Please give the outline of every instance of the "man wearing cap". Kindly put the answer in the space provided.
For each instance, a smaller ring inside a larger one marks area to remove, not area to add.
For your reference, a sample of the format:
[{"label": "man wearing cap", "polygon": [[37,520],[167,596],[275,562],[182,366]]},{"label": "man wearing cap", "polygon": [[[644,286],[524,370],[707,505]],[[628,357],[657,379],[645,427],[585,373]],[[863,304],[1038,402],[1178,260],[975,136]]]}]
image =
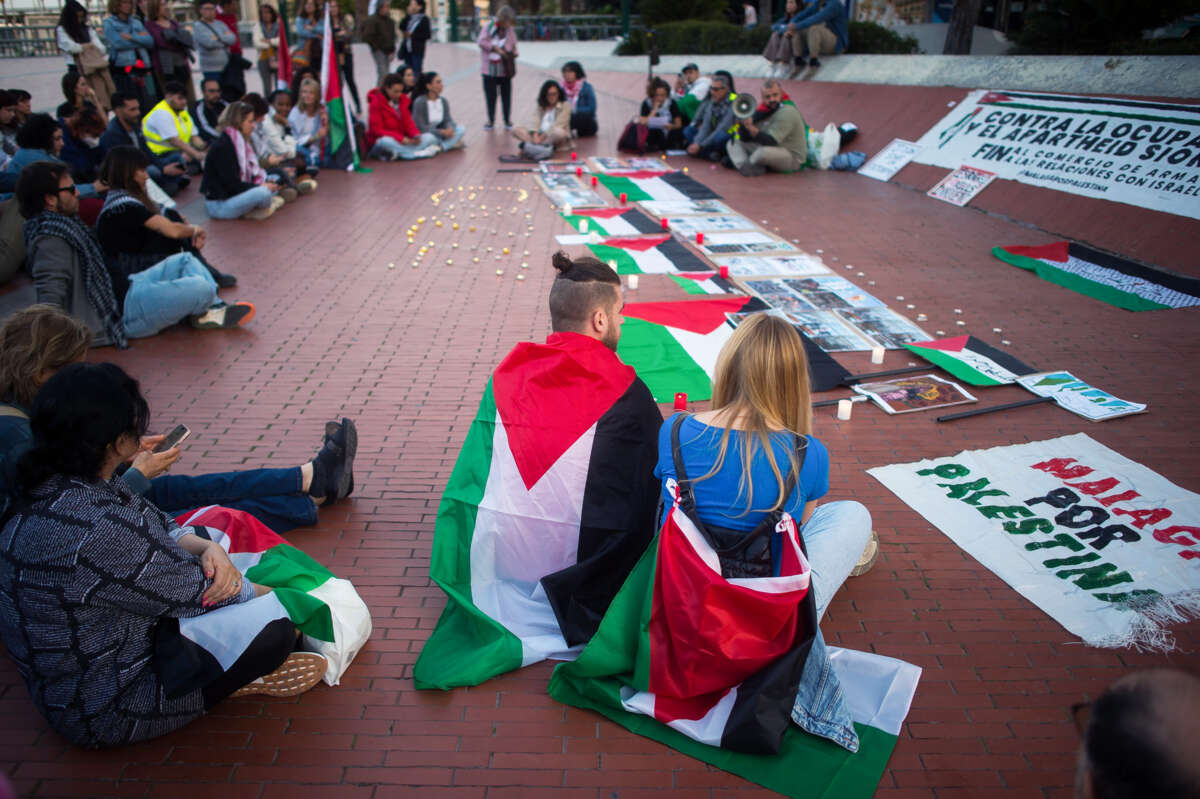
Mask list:
[{"label": "man wearing cap", "polygon": [[675,87],[675,93],[673,99],[680,110],[690,122],[693,119],[700,105],[708,96],[712,80],[701,76],[699,68],[695,63],[689,63],[683,67],[678,76]]}]

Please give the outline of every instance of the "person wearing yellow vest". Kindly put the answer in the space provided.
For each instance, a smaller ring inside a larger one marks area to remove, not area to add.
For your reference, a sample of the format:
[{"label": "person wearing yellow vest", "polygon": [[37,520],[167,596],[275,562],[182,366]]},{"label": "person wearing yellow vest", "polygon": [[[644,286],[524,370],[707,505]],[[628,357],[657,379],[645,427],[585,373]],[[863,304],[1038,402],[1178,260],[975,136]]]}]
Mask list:
[{"label": "person wearing yellow vest", "polygon": [[142,120],[142,130],[147,146],[156,157],[165,158],[178,154],[188,163],[189,171],[198,171],[206,144],[196,133],[196,127],[187,109],[187,98],[185,86],[176,82],[167,82],[164,87],[164,97]]}]

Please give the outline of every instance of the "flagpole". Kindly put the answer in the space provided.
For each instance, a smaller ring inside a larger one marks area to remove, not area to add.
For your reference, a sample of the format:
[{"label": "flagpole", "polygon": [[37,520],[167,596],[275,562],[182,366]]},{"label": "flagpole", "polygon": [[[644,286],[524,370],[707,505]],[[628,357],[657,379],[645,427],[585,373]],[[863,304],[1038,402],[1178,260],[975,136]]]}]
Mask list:
[{"label": "flagpole", "polygon": [[926,372],[935,367],[931,365],[921,365],[916,366],[848,376],[843,381],[843,385],[849,385],[869,379],[921,372]]},{"label": "flagpole", "polygon": [[946,422],[985,414],[1055,401],[1053,397],[1037,397],[1037,398],[1004,404],[996,406],[940,416],[936,418],[936,422]]}]

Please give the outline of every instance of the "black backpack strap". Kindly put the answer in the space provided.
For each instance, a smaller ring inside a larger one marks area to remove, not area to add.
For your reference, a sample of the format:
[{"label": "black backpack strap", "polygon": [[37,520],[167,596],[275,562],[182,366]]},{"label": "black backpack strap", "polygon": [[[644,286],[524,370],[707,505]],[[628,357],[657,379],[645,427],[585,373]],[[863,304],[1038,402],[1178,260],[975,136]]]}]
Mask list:
[{"label": "black backpack strap", "polygon": [[691,481],[688,477],[683,460],[680,442],[680,430],[686,415],[682,413],[676,416],[671,429],[671,439],[672,455],[679,495],[679,504],[685,514],[696,520],[696,508]]}]

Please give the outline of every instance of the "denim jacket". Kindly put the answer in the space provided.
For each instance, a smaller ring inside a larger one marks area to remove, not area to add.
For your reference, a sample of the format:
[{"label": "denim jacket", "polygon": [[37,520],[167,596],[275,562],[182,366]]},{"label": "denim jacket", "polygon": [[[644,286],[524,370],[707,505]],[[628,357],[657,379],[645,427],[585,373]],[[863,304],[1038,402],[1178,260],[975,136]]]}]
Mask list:
[{"label": "denim jacket", "polygon": [[[140,57],[146,69],[151,69],[149,50],[154,44],[153,38],[145,29],[142,22],[136,17],[131,15],[128,19],[123,21],[117,15],[108,15],[103,22],[103,33],[106,45],[110,52],[113,65],[117,67],[133,66]],[[127,40],[120,35],[127,32],[132,38]]]},{"label": "denim jacket", "polygon": [[858,752],[859,739],[846,703],[842,686],[830,659],[819,626],[804,668],[791,715],[792,721],[803,730],[811,734],[828,739],[851,752]]}]

